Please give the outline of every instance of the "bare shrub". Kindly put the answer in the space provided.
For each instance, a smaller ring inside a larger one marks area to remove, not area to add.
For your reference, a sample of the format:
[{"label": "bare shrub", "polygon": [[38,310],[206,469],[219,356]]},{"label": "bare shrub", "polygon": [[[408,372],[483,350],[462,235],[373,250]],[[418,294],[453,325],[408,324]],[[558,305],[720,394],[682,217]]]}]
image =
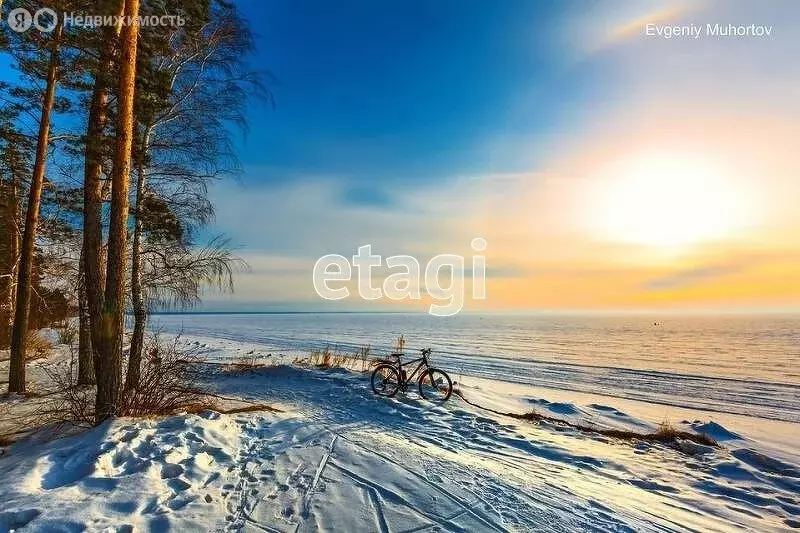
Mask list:
[{"label": "bare shrub", "polygon": [[47,357],[51,351],[53,347],[51,342],[36,331],[33,330],[28,332],[27,339],[27,360],[30,361]]},{"label": "bare shrub", "polygon": [[94,420],[94,411],[95,391],[93,387],[78,386],[71,365],[43,365],[39,369],[47,375],[46,388],[36,392],[25,394],[26,401],[6,405],[7,409],[0,409],[0,418],[9,432],[7,436],[14,435],[18,437],[35,431],[47,428],[56,429],[66,424],[79,425],[91,425]]},{"label": "bare shrub", "polygon": [[[183,348],[179,336],[169,342],[163,342],[156,334],[148,339],[145,345],[146,356],[142,362],[140,383],[138,388],[124,392],[118,411],[119,416],[137,416],[166,415],[177,411],[198,412],[213,408],[214,404],[207,395],[209,389],[201,384],[200,376],[193,363],[200,362],[192,348]],[[30,428],[63,422],[94,424],[96,390],[94,386],[78,385],[75,365],[68,366],[43,367],[54,387],[44,397],[38,407],[26,415],[24,426]]]},{"label": "bare shrub", "polygon": [[77,341],[78,331],[77,327],[74,324],[67,322],[63,327],[58,330],[58,340],[59,344],[71,346],[75,345],[76,341]]},{"label": "bare shrub", "polygon": [[38,410],[37,414],[41,425],[57,422],[67,422],[91,424],[94,422],[95,390],[94,386],[83,386],[77,384],[77,378],[74,374],[74,370],[72,366],[66,368],[62,367],[48,368],[43,369],[48,376],[50,381],[55,387],[56,392],[50,396],[50,400]]},{"label": "bare shrub", "polygon": [[212,408],[213,404],[206,395],[210,392],[207,386],[202,385],[198,371],[193,367],[193,363],[199,362],[195,349],[181,346],[179,336],[168,343],[162,342],[156,334],[146,341],[138,388],[124,392],[120,415],[128,416],[164,415],[183,410],[202,410]]}]

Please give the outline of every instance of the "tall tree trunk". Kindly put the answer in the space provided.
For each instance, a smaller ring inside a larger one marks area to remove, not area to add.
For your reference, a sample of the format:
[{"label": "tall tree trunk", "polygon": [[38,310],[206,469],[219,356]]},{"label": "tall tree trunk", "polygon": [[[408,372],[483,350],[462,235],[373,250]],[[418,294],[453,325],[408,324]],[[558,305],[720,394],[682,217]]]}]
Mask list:
[{"label": "tall tree trunk", "polygon": [[79,317],[78,371],[77,385],[90,385],[95,383],[95,377],[92,346],[91,340],[90,317],[89,313],[86,289],[86,281],[84,273],[84,258],[82,249],[79,267],[78,305]]},{"label": "tall tree trunk", "polygon": [[[15,313],[17,278],[20,248],[20,219],[19,192],[19,179],[15,168],[11,168],[9,217],[10,239],[10,262],[9,275],[6,294],[6,301],[4,306],[8,311],[6,322],[2,326],[4,329],[2,337],[3,342],[10,342],[11,334],[13,327]],[[13,150],[13,145],[8,149]]]},{"label": "tall tree trunk", "polygon": [[29,194],[19,265],[15,313],[11,344],[11,355],[9,377],[9,392],[25,393],[26,379],[25,373],[26,343],[32,286],[32,275],[36,236],[47,155],[51,115],[57,81],[58,56],[63,20],[59,18],[53,37],[46,80],[46,87],[41,112],[33,174]]},{"label": "tall tree trunk", "polygon": [[[84,271],[84,285],[86,292],[86,307],[89,317],[90,342],[96,381],[103,382],[102,374],[104,367],[100,363],[101,318],[105,283],[103,268],[102,221],[101,217],[103,192],[101,179],[102,169],[103,138],[108,118],[109,82],[108,78],[113,66],[113,61],[120,25],[104,28],[103,40],[89,107],[88,121],[84,159],[83,257]],[[121,16],[124,9],[124,0],[118,0],[114,15]],[[108,3],[103,0],[97,0],[96,7],[98,13],[104,13],[103,8]]]},{"label": "tall tree trunk", "polygon": [[144,336],[147,318],[147,308],[142,289],[141,254],[142,225],[141,214],[143,207],[146,183],[146,159],[151,133],[151,127],[147,126],[144,132],[141,145],[138,153],[136,171],[137,178],[134,211],[135,221],[131,257],[131,289],[132,305],[134,313],[134,325],[129,352],[129,357],[125,388],[129,390],[137,388],[139,384]]},{"label": "tall tree trunk", "polygon": [[126,238],[129,203],[129,176],[131,164],[131,151],[133,136],[133,112],[137,47],[139,0],[125,0],[124,16],[126,21],[121,33],[120,42],[121,46],[116,137],[116,143],[111,180],[112,190],[105,295],[100,324],[100,343],[99,347],[100,362],[104,369],[98,382],[96,405],[96,419],[97,423],[117,414],[121,390],[122,366],[122,354],[126,261]]}]

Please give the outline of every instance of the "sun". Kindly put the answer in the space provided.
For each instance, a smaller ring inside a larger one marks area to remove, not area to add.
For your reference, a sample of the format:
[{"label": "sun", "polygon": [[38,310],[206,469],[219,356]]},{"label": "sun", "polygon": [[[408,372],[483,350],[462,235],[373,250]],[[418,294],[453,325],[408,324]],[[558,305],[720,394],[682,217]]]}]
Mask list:
[{"label": "sun", "polygon": [[614,165],[604,179],[594,198],[599,212],[593,223],[604,239],[631,244],[676,249],[724,238],[733,235],[745,220],[741,219],[745,203],[733,179],[710,162],[695,158],[660,155],[646,155],[624,160]]}]

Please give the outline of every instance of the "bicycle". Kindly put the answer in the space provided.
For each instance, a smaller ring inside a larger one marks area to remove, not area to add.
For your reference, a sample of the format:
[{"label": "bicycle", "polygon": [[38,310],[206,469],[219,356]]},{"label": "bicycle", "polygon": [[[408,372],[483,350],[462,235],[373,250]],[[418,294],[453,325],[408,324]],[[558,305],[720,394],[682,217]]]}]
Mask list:
[{"label": "bicycle", "polygon": [[[383,362],[376,367],[371,376],[371,384],[373,392],[378,396],[394,397],[400,389],[405,391],[419,373],[418,387],[420,396],[427,400],[438,402],[445,402],[452,395],[452,379],[442,370],[429,367],[428,357],[432,351],[429,347],[421,350],[422,357],[403,363],[401,359],[402,353],[396,353],[389,356],[397,359],[393,362]],[[420,363],[409,376],[404,368],[415,363]]]}]

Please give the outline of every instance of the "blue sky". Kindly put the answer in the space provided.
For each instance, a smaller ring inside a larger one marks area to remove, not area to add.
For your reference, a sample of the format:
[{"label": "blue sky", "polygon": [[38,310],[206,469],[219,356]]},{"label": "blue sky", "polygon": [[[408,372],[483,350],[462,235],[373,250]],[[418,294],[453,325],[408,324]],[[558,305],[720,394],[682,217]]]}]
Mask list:
[{"label": "blue sky", "polygon": [[258,36],[259,53],[253,64],[274,74],[275,110],[252,106],[251,131],[240,157],[246,165],[263,169],[254,179],[279,182],[314,175],[334,176],[354,185],[342,199],[354,203],[386,204],[390,199],[381,184],[448,179],[460,174],[525,171],[547,146],[523,142],[541,134],[567,131],[578,110],[604,95],[599,73],[589,65],[568,65],[556,33],[567,14],[559,2],[504,1],[500,2],[458,1],[274,1],[258,2],[250,0],[239,4]]}]

